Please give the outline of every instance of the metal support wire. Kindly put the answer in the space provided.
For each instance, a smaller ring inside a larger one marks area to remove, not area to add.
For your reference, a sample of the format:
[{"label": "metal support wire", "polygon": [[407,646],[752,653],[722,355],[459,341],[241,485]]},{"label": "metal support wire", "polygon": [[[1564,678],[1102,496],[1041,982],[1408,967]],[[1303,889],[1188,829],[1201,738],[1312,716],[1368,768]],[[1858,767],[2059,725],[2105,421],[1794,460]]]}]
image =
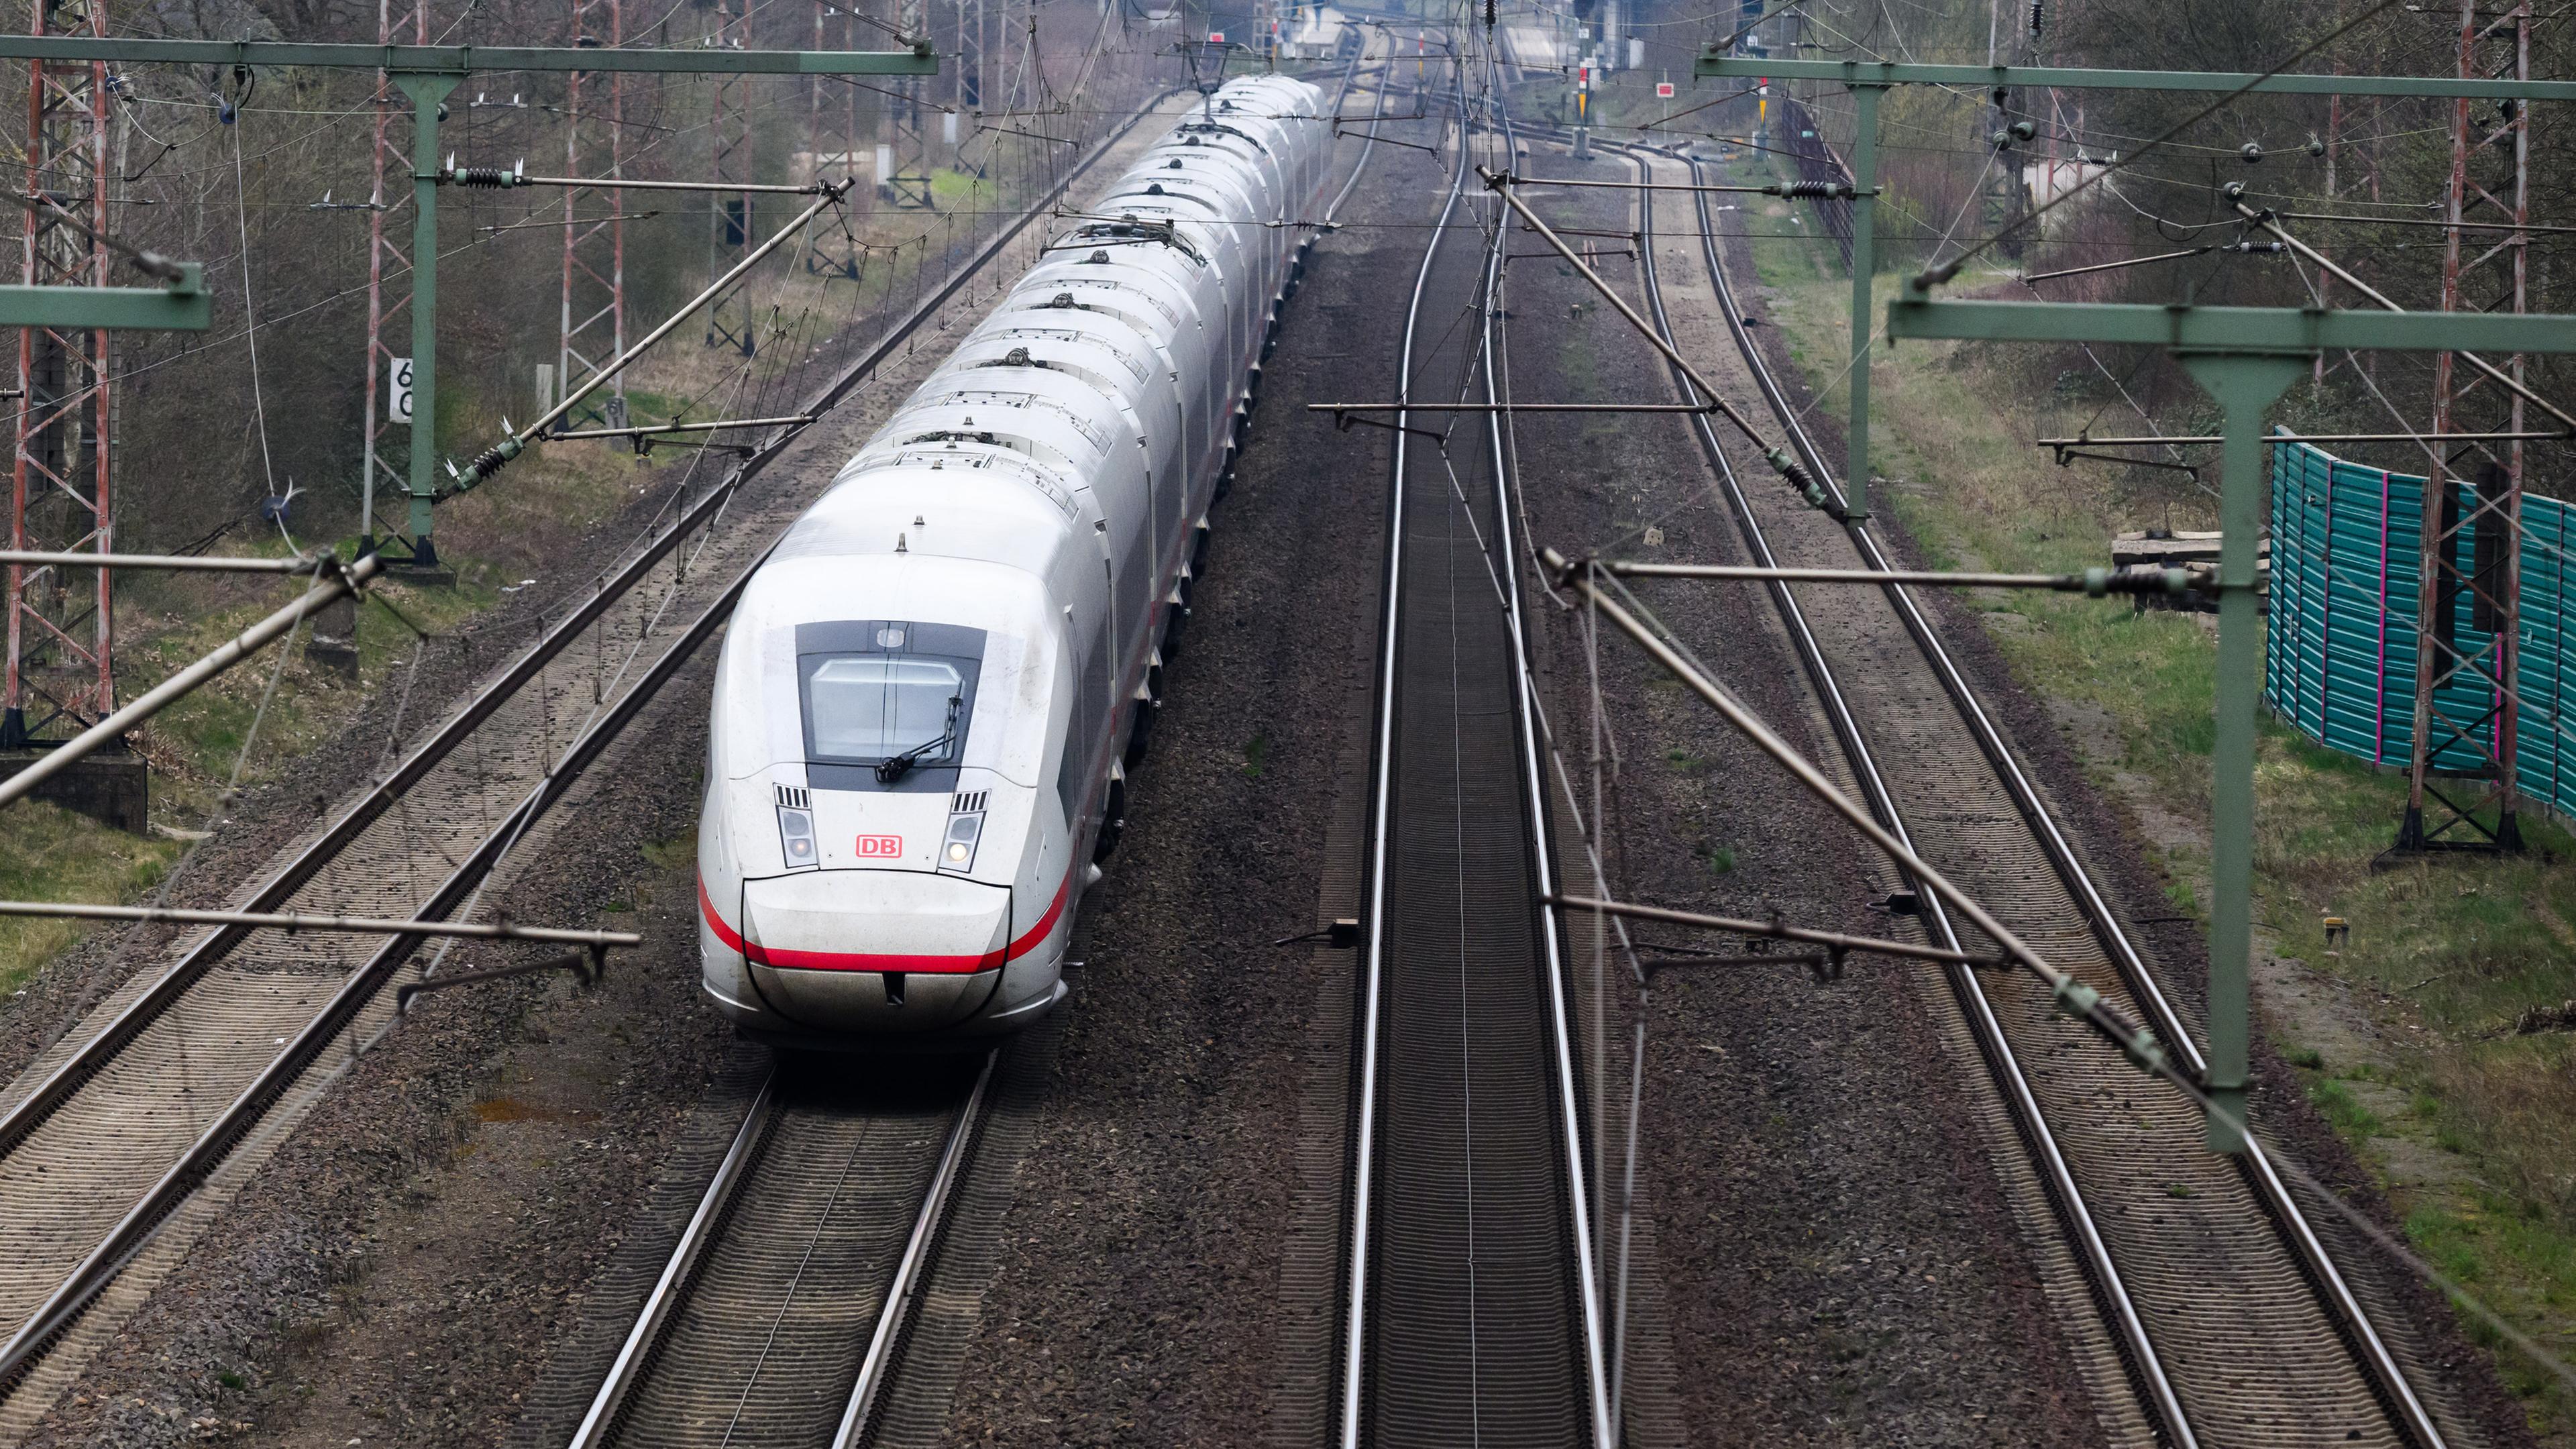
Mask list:
[{"label": "metal support wire", "polygon": [[[2231,200],[2240,214],[2287,244],[2291,250],[2351,288],[2380,309],[2401,314],[2408,310],[2280,226],[2277,215],[2258,211],[2242,202],[2240,184],[2231,183]],[[2518,377],[2466,350],[2447,353],[2476,369],[2515,396],[2557,418],[2567,429],[2565,436],[2576,437],[2576,415],[2534,392]]]},{"label": "metal support wire", "polygon": [[1407,412],[1411,411],[1485,413],[1496,412],[1559,413],[1701,413],[1715,411],[1711,406],[1690,404],[1614,404],[1475,402],[1355,403],[1309,403],[1306,411],[1334,413],[1336,417],[1363,412]]},{"label": "metal support wire", "polygon": [[309,931],[393,935],[437,936],[544,942],[599,947],[635,947],[644,939],[636,933],[527,926],[506,922],[425,922],[420,920],[291,913],[267,913],[55,902],[0,900],[0,917],[57,918],[236,926],[300,933]]},{"label": "metal support wire", "polygon": [[[2013,963],[2001,955],[1978,955],[1915,942],[1847,934],[1788,925],[1775,918],[1767,921],[1717,916],[1634,903],[1592,898],[1552,895],[1544,898],[1546,903],[1572,911],[1591,912],[1821,946],[1834,954],[1863,953],[1992,969],[2009,969]],[[1763,957],[1752,959],[1774,964],[1795,958]],[[1739,959],[1711,957],[1711,961]]]},{"label": "metal support wire", "polygon": [[563,441],[585,439],[638,438],[680,433],[800,426],[817,421],[816,415],[791,415],[787,416],[695,422],[685,422],[550,433],[544,436],[546,441]]},{"label": "metal support wire", "polygon": [[1855,584],[1876,587],[1894,583],[1959,587],[2040,589],[2102,597],[2108,594],[2185,593],[2196,586],[2194,575],[2182,568],[2127,573],[2098,567],[2075,574],[2033,574],[1676,564],[1621,560],[1592,560],[1603,572],[1617,576]]},{"label": "metal support wire", "polygon": [[1989,911],[1881,825],[1866,809],[1843,794],[1810,762],[1743,705],[1676,653],[1627,610],[1604,596],[1589,565],[1571,561],[1551,549],[1543,553],[1544,566],[1560,586],[1578,594],[1678,680],[1713,706],[1729,723],[1880,850],[1905,873],[1996,943],[2008,958],[2041,981],[2064,1012],[2092,1028],[2137,1063],[2151,1071],[2197,1082],[2169,1064],[2167,1053],[2153,1035],[2105,1002],[2097,990],[2052,966]]},{"label": "metal support wire", "polygon": [[358,591],[384,567],[381,555],[370,554],[346,566],[326,558],[313,587],[288,604],[63,744],[48,751],[24,769],[0,783],[0,808],[31,794],[38,785],[129,730],[293,629],[307,616]]},{"label": "metal support wire", "polygon": [[552,187],[738,194],[736,193],[820,196],[830,189],[825,182],[800,185],[647,180],[618,177],[564,177],[530,176],[512,171],[489,168],[451,167],[437,178],[440,184],[473,188]]},{"label": "metal support wire", "polygon": [[227,556],[58,552],[8,549],[0,551],[0,564],[44,568],[158,569],[162,570],[300,574],[311,574],[318,564],[312,555],[293,555],[277,558]]},{"label": "metal support wire", "polygon": [[1749,185],[1616,182],[1530,177],[1506,173],[1500,176],[1501,183],[1517,186],[1588,188],[1628,191],[1661,191],[1722,194],[1753,194],[1802,199],[1826,197],[1849,200],[1862,195],[1878,196],[1880,188],[1857,188],[1851,184],[1806,181]]},{"label": "metal support wire", "polygon": [[[2576,436],[2563,432],[2513,431],[2476,433],[2430,433],[2406,432],[2318,434],[2272,433],[2265,436],[2264,443],[2410,443],[2423,444],[2482,441],[2567,441]],[[2225,439],[2216,435],[2158,435],[2126,437],[2061,437],[2036,439],[2034,445],[2061,450],[2080,447],[2219,446]]]},{"label": "metal support wire", "polygon": [[2221,249],[2214,244],[2171,252],[2047,272],[2028,274],[2022,280],[2032,283],[2040,281],[2108,271],[2199,256]]},{"label": "metal support wire", "polygon": [[825,208],[837,204],[849,187],[830,187],[807,208],[647,334],[575,388],[569,388],[563,399],[534,421],[476,458],[466,471],[451,470],[455,479],[450,495],[470,490],[521,454],[531,443],[543,441],[546,430],[571,412],[584,398],[624,370],[635,358],[673,332],[680,323],[723,294],[760,261],[788,241]]},{"label": "metal support wire", "polygon": [[1766,462],[1814,505],[1822,506],[1826,498],[1812,477],[1783,446],[1765,439],[1743,413],[1725,401],[1721,392],[1650,325],[1645,319],[1517,195],[1512,177],[1478,165],[1476,172],[1526,224],[1562,257],[1660,353],[1696,387],[1700,395],[1762,453]]}]

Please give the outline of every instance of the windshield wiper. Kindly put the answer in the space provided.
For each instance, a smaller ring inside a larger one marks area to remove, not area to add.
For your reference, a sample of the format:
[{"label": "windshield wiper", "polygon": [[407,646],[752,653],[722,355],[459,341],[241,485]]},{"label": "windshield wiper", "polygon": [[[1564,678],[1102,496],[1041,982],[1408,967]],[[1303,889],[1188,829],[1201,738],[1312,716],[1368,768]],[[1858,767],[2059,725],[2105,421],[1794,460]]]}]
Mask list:
[{"label": "windshield wiper", "polygon": [[879,762],[872,768],[880,783],[891,784],[900,780],[926,753],[943,748],[953,742],[957,720],[962,704],[962,696],[953,696],[949,699],[946,721],[941,734]]}]

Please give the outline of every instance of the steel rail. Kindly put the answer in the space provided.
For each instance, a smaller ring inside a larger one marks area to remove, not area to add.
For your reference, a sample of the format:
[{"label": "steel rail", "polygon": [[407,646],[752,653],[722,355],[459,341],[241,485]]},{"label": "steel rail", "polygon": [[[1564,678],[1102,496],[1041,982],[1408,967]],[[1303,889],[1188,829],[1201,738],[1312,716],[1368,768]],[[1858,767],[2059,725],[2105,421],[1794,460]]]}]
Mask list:
[{"label": "steel rail", "polygon": [[[2150,1026],[2191,1075],[2205,1074],[2206,1063],[2194,1040],[1978,699],[1905,585],[1890,583],[1885,590],[2061,878],[2086,915],[2087,924],[2146,1010]],[[2447,1443],[2353,1291],[2339,1272],[2258,1140],[2247,1132],[2241,1166],[2302,1263],[2403,1430],[2424,1449],[2440,1449]],[[1840,504],[1841,488],[1741,325],[1740,314],[1716,247],[1713,219],[1702,212],[1702,250],[1737,344],[1774,414],[1783,419],[1794,445],[1816,469],[1817,482]],[[1894,569],[1865,520],[1843,521],[1867,568],[1889,572]]]},{"label": "steel rail", "polygon": [[[1377,1099],[1385,952],[1385,926],[1397,684],[1397,649],[1400,635],[1405,483],[1409,433],[1395,433],[1390,472],[1386,563],[1382,578],[1377,701],[1372,756],[1371,819],[1367,861],[1368,902],[1363,963],[1355,1137],[1349,1205],[1350,1251],[1344,1314],[1340,1443],[1344,1449],[1363,1449],[1367,1350],[1367,1293],[1371,1256],[1371,1206],[1375,1192]],[[1467,150],[1462,144],[1452,182],[1417,271],[1399,344],[1397,397],[1409,400],[1413,375],[1413,347],[1432,268],[1465,188]],[[1398,412],[1399,426],[1410,415]]]},{"label": "steel rail", "polygon": [[[737,1200],[782,1111],[775,1068],[749,1109],[570,1440],[570,1449],[600,1449],[614,1439],[636,1391],[652,1373],[667,1333],[697,1285],[700,1269],[734,1215]],[[947,1135],[893,1273],[833,1441],[834,1449],[856,1449],[870,1425],[872,1407],[883,1391],[903,1335],[916,1313],[928,1268],[977,1139],[1000,1051],[989,1052]]]},{"label": "steel rail", "polygon": [[[244,1088],[0,1349],[0,1393],[14,1388],[51,1340],[72,1324],[150,1239],[169,1213],[219,1168],[239,1142],[371,1000],[426,936],[408,932],[388,939],[339,988],[248,1087]],[[768,551],[764,549],[610,709],[595,720],[521,803],[499,822],[435,890],[417,914],[425,920],[440,921],[462,906],[530,826],[564,796],[583,773],[726,618]]]},{"label": "steel rail", "polygon": [[[2088,1206],[1985,993],[1968,965],[1953,963],[1944,966],[1972,1030],[1989,1061],[2039,1176],[2073,1244],[2148,1411],[2176,1449],[2193,1449],[2198,1443]],[[1786,581],[1772,580],[1767,586],[1845,751],[1872,815],[1910,853],[1917,845],[1819,643]],[[1692,423],[1725,488],[1748,548],[1763,568],[1779,566],[1715,431],[1702,416]],[[1964,943],[1945,903],[1932,891],[1922,889],[1923,917],[1944,949],[1966,954]],[[1658,327],[1671,332],[1650,245],[1641,249],[1643,286]],[[1704,199],[1694,197],[1706,249],[1711,220]],[[1720,299],[1732,328],[1740,324],[1721,280]],[[1640,206],[1646,236],[1652,238],[1652,207]],[[1650,169],[1643,153],[1630,152],[1642,175]],[[1674,373],[1687,398],[1694,389],[1689,377]],[[1794,416],[1775,407],[1777,417]]]},{"label": "steel rail", "polygon": [[[257,912],[282,904],[337,857],[685,538],[715,518],[734,493],[786,450],[803,429],[791,427],[763,444],[615,575],[594,585],[594,595],[535,641],[504,674],[478,692],[450,720],[349,807],[324,835],[270,874],[246,903]],[[240,1136],[211,1127],[43,1306],[0,1349],[0,1397],[13,1390],[39,1353],[122,1268],[163,1216],[220,1164],[205,1155],[210,1145],[227,1151]],[[227,925],[201,940],[0,1118],[0,1158],[16,1150],[34,1130],[175,1003],[250,931]],[[1174,92],[1165,91],[1104,136],[1010,227],[1002,228],[836,377],[819,389],[799,413],[819,417],[854,389],[1105,153]],[[376,960],[417,948],[419,935],[397,937],[342,985],[326,1013],[355,989],[370,998],[381,979]],[[759,562],[756,558],[674,649],[690,648],[721,620]],[[604,728],[622,729],[650,692],[641,682],[582,739],[605,747]],[[461,875],[498,842],[515,839],[524,803],[457,872]],[[230,1123],[287,1059],[282,1055],[215,1125]],[[654,689],[686,656],[668,653],[647,677]],[[320,1022],[317,1017],[285,1050],[297,1055]],[[263,1103],[246,1111],[241,1130],[266,1109]],[[542,783],[530,802],[553,803]]]},{"label": "steel rail", "polygon": [[985,1100],[1000,1054],[998,1049],[990,1050],[944,1147],[856,1377],[840,1426],[833,1440],[833,1449],[859,1449],[871,1424],[874,1406],[889,1380],[900,1341],[914,1319],[926,1273],[966,1161],[979,1134]]},{"label": "steel rail", "polygon": [[[737,470],[614,575],[596,585],[592,597],[544,633],[505,672],[469,699],[463,708],[348,807],[322,836],[275,870],[250,894],[246,911],[271,913],[340,855],[624,594],[642,580],[679,542],[714,516],[748,474]],[[244,939],[249,927],[224,927],[196,944],[0,1118],[0,1157],[6,1156]]]},{"label": "steel rail", "polygon": [[[1322,219],[1328,224],[1336,218],[1342,206],[1360,181],[1376,145],[1374,135],[1366,137],[1359,155],[1354,160],[1351,174],[1324,210]],[[1357,76],[1362,56],[1355,56],[1341,91],[1336,97],[1333,112],[1338,119],[1341,103]],[[1373,119],[1383,117],[1386,98],[1386,76],[1382,74],[1380,84],[1376,87]]]},{"label": "steel rail", "polygon": [[[773,1120],[775,1071],[765,1082],[570,1442],[572,1449],[597,1449],[614,1429],[618,1411],[650,1365],[653,1348],[665,1330],[733,1196],[757,1155],[758,1144]],[[927,1260],[926,1247],[936,1234],[998,1058],[998,1051],[989,1054],[949,1139],[896,1278],[853,1391],[835,1444],[856,1445],[867,1426],[867,1412],[901,1323],[908,1319]],[[778,455],[796,434],[838,402],[1013,237],[1173,92],[1164,91],[1094,145],[1017,225],[1005,230],[959,268],[938,291],[925,298],[869,353],[816,394],[792,423],[742,466],[747,475]]]},{"label": "steel rail", "polygon": [[671,1255],[570,1442],[574,1449],[596,1449],[614,1426],[616,1412],[632,1386],[648,1366],[654,1345],[702,1260],[716,1226],[756,1158],[775,1119],[777,1076],[775,1067],[763,1081]]},{"label": "steel rail", "polygon": [[[1554,900],[1557,889],[1549,840],[1547,801],[1540,765],[1542,731],[1536,717],[1537,684],[1529,665],[1511,489],[1498,413],[1489,411],[1486,429],[1494,463],[1496,546],[1511,644],[1517,730],[1538,894],[1559,1110],[1568,1169],[1568,1194],[1582,1315],[1585,1367],[1596,1449],[1617,1449],[1621,1415],[1608,1375],[1600,1287],[1600,1256],[1591,1218],[1591,1181],[1585,1170],[1582,1114],[1570,1009],[1571,982],[1565,969],[1559,936],[1563,921]],[[1493,322],[1507,235],[1499,199],[1478,302],[1485,393],[1489,408],[1500,406]],[[1507,166],[1517,157],[1519,141],[1497,99],[1494,117],[1504,139]],[[1460,151],[1464,157],[1467,119],[1462,106]],[[1606,1129],[1596,1120],[1590,1124],[1595,1135]],[[1594,1062],[1595,1073],[1607,1070],[1605,1062]],[[1500,98],[1499,76],[1491,95]]]}]

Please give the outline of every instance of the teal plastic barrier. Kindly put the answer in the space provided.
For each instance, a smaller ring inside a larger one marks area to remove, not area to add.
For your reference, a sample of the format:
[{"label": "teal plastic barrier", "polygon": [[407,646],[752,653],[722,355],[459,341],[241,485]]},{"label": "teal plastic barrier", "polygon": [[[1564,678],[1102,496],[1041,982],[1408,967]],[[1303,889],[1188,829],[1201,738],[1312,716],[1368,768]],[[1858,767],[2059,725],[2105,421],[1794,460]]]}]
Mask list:
[{"label": "teal plastic barrier", "polygon": [[[2378,764],[2405,767],[2412,749],[2425,478],[2358,466],[2303,443],[2278,443],[2273,450],[2271,581],[2265,695],[2276,716],[2332,749]],[[2568,654],[2570,504],[2526,494],[2520,544],[2522,629],[2518,679],[2517,776],[2523,791],[2563,816],[2576,815],[2576,738],[2570,738],[2563,705],[2576,676]],[[2476,770],[2494,731],[2495,690],[2463,671],[2445,686],[2437,703],[2453,725],[2473,725],[2474,746],[2454,741],[2436,753],[2437,769]],[[2455,647],[2473,658],[2494,659],[2494,635],[2474,628],[2472,602],[2464,590],[2454,603]],[[2465,577],[2474,570],[2474,529],[2462,528],[2455,537],[2457,565]],[[2474,490],[2457,483],[2464,517],[2474,505]],[[2450,732],[2437,716],[2436,737]]]}]

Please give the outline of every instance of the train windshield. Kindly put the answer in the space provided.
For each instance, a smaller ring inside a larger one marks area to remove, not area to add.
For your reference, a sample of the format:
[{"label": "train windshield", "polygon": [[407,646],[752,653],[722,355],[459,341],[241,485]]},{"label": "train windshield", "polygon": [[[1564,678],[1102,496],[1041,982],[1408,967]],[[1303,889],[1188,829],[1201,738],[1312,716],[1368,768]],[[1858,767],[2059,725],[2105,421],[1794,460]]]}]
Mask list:
[{"label": "train windshield", "polygon": [[[966,742],[981,654],[981,631],[877,622],[854,631],[846,626],[799,626],[798,672],[809,777],[823,789],[945,789],[952,782]],[[825,631],[858,637],[808,638],[807,633]]]},{"label": "train windshield", "polygon": [[880,656],[838,656],[822,659],[806,677],[806,713],[817,756],[843,760],[882,760],[930,744],[914,760],[922,765],[952,762],[963,684],[958,668],[944,661]]}]

